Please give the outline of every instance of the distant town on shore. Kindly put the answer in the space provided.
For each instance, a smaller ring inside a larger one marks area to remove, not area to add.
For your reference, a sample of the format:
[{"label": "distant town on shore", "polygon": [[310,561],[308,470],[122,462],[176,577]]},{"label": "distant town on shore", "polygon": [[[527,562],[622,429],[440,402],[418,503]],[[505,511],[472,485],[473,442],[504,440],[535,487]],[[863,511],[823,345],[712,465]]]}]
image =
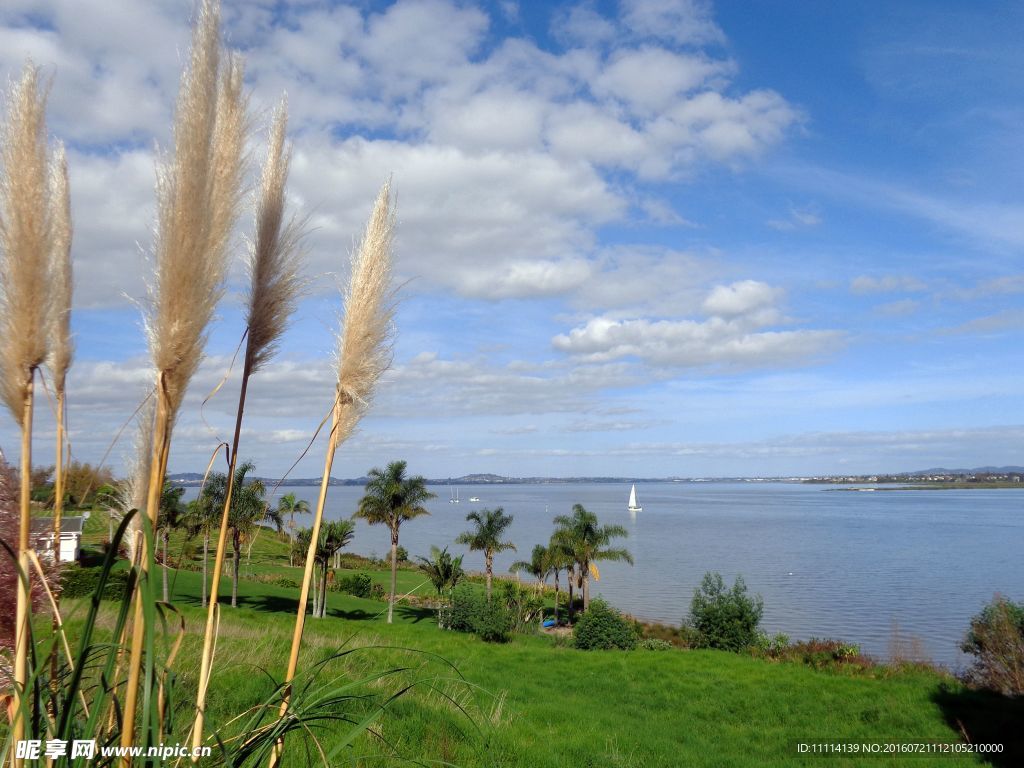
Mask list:
[{"label": "distant town on shore", "polygon": [[[448,478],[432,478],[425,480],[428,485],[456,485],[460,486],[522,484],[620,484],[629,482],[654,483],[670,482],[681,483],[776,483],[781,482],[819,484],[926,484],[938,487],[950,485],[964,487],[1019,484],[1024,488],[1024,466],[985,467],[958,469],[936,468],[900,473],[815,475],[811,476],[657,477],[646,478],[629,476],[607,477],[514,477],[491,474],[472,474]],[[202,473],[180,473],[168,475],[168,481],[180,486],[199,487],[203,481]],[[368,478],[364,476],[357,478],[330,478],[329,486],[365,486]],[[289,478],[280,485],[291,486],[320,486],[321,478]],[[279,478],[258,478],[268,485],[279,485]]]}]

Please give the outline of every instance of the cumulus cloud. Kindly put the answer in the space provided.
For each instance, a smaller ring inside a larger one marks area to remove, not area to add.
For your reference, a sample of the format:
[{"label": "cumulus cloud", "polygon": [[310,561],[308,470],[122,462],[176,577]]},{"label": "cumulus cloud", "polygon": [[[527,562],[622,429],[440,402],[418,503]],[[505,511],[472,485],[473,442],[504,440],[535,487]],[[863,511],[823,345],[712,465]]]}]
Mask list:
[{"label": "cumulus cloud", "polygon": [[552,339],[554,348],[580,359],[596,362],[624,359],[639,359],[656,366],[748,368],[792,363],[814,357],[838,347],[842,342],[842,333],[829,330],[767,330],[769,326],[786,320],[775,303],[782,297],[779,290],[762,282],[747,280],[713,287],[702,303],[702,311],[709,316],[702,320],[635,318],[619,319],[606,315],[591,318],[584,324]]}]

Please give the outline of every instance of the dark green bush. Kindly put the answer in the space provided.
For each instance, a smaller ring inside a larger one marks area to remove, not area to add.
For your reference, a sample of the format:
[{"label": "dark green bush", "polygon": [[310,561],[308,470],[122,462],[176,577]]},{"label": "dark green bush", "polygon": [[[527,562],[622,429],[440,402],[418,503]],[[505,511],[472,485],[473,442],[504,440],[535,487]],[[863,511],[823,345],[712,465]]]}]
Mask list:
[{"label": "dark green bush", "polygon": [[407,549],[403,546],[398,546],[396,552],[396,562],[401,563],[406,563],[409,559],[409,554]]},{"label": "dark green bush", "polygon": [[758,637],[758,626],[763,613],[763,601],[760,596],[750,597],[747,593],[747,588],[741,576],[737,576],[732,589],[727,589],[720,573],[705,573],[700,587],[695,590],[691,605],[689,624],[697,633],[697,646],[737,652],[756,645]]},{"label": "dark green bush", "polygon": [[631,650],[637,647],[638,637],[632,623],[626,619],[603,600],[598,598],[591,601],[589,609],[579,618],[574,629],[574,643],[576,648],[584,650],[607,649],[616,649]]},{"label": "dark green bush", "polygon": [[458,631],[475,633],[487,642],[507,642],[511,637],[514,627],[514,619],[504,603],[496,597],[492,602],[488,603],[486,596],[468,584],[453,589],[450,613],[449,628]]},{"label": "dark green bush", "polygon": [[374,583],[371,587],[368,597],[375,600],[387,600],[387,593],[382,584]]},{"label": "dark green bush", "polygon": [[1024,694],[1024,603],[1016,603],[998,596],[971,619],[970,628],[960,648],[975,659],[967,674],[968,682],[997,691],[1008,696],[1019,696]]},{"label": "dark green bush", "polygon": [[337,579],[331,587],[333,591],[345,593],[362,598],[369,598],[374,585],[370,576],[366,573],[362,572],[345,576]]},{"label": "dark green bush", "polygon": [[[101,573],[103,569],[99,567],[88,568],[70,567],[62,570],[61,577],[61,595],[68,598],[89,597],[94,595],[98,586]],[[101,599],[112,600],[119,600],[123,598],[129,573],[127,570],[118,570],[110,573]]]},{"label": "dark green bush", "polygon": [[277,586],[288,588],[298,588],[300,585],[293,579],[286,577],[281,576],[275,579],[273,583]]}]

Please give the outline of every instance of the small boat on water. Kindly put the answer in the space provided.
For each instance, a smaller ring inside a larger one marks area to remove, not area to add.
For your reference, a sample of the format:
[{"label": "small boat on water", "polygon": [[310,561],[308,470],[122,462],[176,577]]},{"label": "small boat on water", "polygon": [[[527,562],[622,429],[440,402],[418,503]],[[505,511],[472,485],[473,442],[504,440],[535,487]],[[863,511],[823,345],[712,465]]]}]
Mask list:
[{"label": "small boat on water", "polygon": [[635,483],[634,483],[631,488],[628,504],[628,511],[635,513],[643,510],[639,504],[637,499]]},{"label": "small boat on water", "polygon": [[471,502],[479,502],[480,500],[480,498],[476,496],[472,496],[469,500]]}]

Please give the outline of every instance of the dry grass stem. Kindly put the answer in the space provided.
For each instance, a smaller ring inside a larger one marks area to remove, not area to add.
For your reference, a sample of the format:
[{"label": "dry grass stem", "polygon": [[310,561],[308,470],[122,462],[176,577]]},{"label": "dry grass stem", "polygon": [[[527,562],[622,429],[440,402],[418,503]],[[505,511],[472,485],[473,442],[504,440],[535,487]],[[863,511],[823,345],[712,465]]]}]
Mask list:
[{"label": "dry grass stem", "polygon": [[[269,360],[294,308],[301,283],[298,276],[299,257],[298,246],[302,226],[293,220],[284,226],[285,187],[288,173],[289,157],[285,147],[286,107],[283,103],[276,114],[271,131],[267,162],[264,167],[256,207],[256,231],[249,257],[250,284],[247,317],[247,341],[234,431],[229,455],[228,478],[217,542],[207,615],[196,700],[196,715],[192,737],[193,747],[202,744],[207,688],[212,665],[221,570],[226,548],[228,524],[233,497],[238,449],[249,377],[263,364]],[[231,121],[241,128],[243,120]]]},{"label": "dry grass stem", "polygon": [[[160,163],[157,182],[156,275],[150,290],[151,308],[146,322],[150,351],[157,378],[156,400],[145,514],[155,529],[173,427],[188,385],[202,358],[208,325],[223,293],[229,240],[238,211],[244,165],[243,153],[247,123],[241,59],[230,56],[222,69],[219,39],[220,7],[219,0],[204,0],[199,10],[189,61],[181,81],[175,115],[173,156]],[[121,739],[122,746],[134,744],[136,707],[145,634],[153,629],[144,626],[142,592],[136,601]],[[144,538],[140,558],[142,572],[148,573],[152,558]]]},{"label": "dry grass stem", "polygon": [[[394,222],[389,183],[385,183],[379,193],[362,239],[353,257],[350,281],[345,296],[344,316],[338,342],[338,374],[336,396],[317,506],[315,511],[284,684],[290,685],[296,674],[315,556],[333,461],[337,447],[350,435],[370,404],[376,383],[391,362],[392,321],[394,306],[394,294],[391,284],[392,245]],[[277,765],[283,750],[283,743],[279,743],[271,755],[270,768]],[[282,717],[288,711],[290,696],[287,689],[280,708]]]}]

